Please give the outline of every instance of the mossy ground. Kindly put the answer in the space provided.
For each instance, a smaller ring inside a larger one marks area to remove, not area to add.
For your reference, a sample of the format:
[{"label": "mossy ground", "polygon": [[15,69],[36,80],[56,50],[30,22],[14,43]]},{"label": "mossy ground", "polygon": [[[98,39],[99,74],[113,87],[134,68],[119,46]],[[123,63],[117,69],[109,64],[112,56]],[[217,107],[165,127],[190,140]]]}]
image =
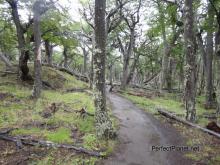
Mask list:
[{"label": "mossy ground", "polygon": [[[156,109],[159,107],[163,108],[170,112],[175,113],[178,117],[185,118],[185,111],[183,103],[181,101],[181,96],[177,94],[172,94],[168,93],[161,96],[154,95],[154,92],[145,91],[149,94],[149,98],[147,97],[135,96],[128,93],[135,92],[135,91],[130,89],[122,93],[124,97],[130,100],[134,103],[139,107],[145,111],[152,114],[162,122],[172,124],[180,133],[186,140],[186,145],[190,147],[194,147],[199,146],[200,150],[196,152],[192,151],[185,154],[186,157],[191,159],[199,163],[204,163],[210,165],[220,165],[220,156],[219,158],[220,150],[220,140],[214,137],[193,128],[188,127],[184,125],[169,119],[159,115]],[[210,119],[204,117],[203,115],[212,114],[216,111],[214,109],[208,110],[205,109],[203,104],[205,100],[204,96],[200,96],[196,99],[197,101],[196,108],[197,114],[197,118],[196,123],[204,127],[205,127],[209,121],[210,123]],[[138,89],[136,91],[138,94]]]},{"label": "mossy ground", "polygon": [[[4,75],[0,75],[0,95],[2,95],[0,102],[0,129],[7,128],[17,128],[10,133],[13,135],[30,136],[37,139],[42,139],[52,141],[58,143],[72,144],[77,146],[81,146],[91,150],[101,151],[104,154],[108,154],[112,152],[115,142],[113,141],[97,140],[95,133],[95,125],[93,116],[88,116],[82,117],[75,111],[85,107],[89,113],[94,113],[95,110],[92,96],[88,93],[84,92],[65,93],[66,89],[75,88],[87,88],[88,86],[86,83],[79,81],[74,77],[67,74],[48,67],[43,67],[43,80],[51,84],[57,90],[43,90],[41,97],[37,100],[31,100],[32,89],[32,85],[18,81],[16,75],[12,74]],[[80,165],[81,164],[95,164],[98,158],[85,156],[68,151],[62,152],[57,149],[49,149],[47,154],[39,158],[30,158],[31,164],[55,164],[74,164]],[[58,111],[48,118],[42,117],[42,113],[53,103],[55,103]],[[4,65],[0,62],[0,70],[4,71]],[[30,64],[30,71],[33,72],[33,68]],[[65,155],[61,154],[65,152]]]}]

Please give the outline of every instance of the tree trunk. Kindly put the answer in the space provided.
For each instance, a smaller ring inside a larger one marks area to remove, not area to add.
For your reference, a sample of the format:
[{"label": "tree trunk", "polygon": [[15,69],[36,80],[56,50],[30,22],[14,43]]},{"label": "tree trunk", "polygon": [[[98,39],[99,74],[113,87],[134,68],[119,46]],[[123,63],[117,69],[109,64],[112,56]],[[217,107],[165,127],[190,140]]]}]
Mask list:
[{"label": "tree trunk", "polygon": [[217,114],[220,114],[220,23],[219,25],[219,29],[217,33],[216,34],[215,40],[216,46],[216,58],[217,68],[216,70],[217,74],[216,72],[217,78],[216,76],[217,81],[216,92],[217,108]]},{"label": "tree trunk", "polygon": [[83,70],[84,75],[86,72],[87,74],[87,63],[88,53],[84,47],[82,47],[84,59]]},{"label": "tree trunk", "polygon": [[214,19],[214,13],[211,4],[209,4],[208,9],[208,25],[210,29],[207,32],[207,39],[206,56],[206,68],[205,72],[206,76],[206,102],[205,104],[206,108],[212,108],[214,105],[215,99],[213,97],[213,33],[212,31]]},{"label": "tree trunk", "polygon": [[124,90],[125,90],[128,83],[126,82],[128,82],[129,70],[130,59],[132,55],[134,46],[135,44],[135,32],[134,27],[132,28],[130,28],[130,38],[129,45],[127,50],[126,51],[124,47],[123,60],[123,73],[121,83],[121,89]]},{"label": "tree trunk", "polygon": [[169,60],[168,45],[169,47],[166,35],[165,20],[164,12],[163,9],[163,5],[162,7],[161,2],[157,1],[158,8],[160,15],[160,19],[161,29],[163,41],[163,52],[162,65],[162,69],[160,75],[160,91],[161,89],[161,92],[164,87],[167,88],[167,83],[166,81],[168,78],[167,79],[168,75],[168,64]]},{"label": "tree trunk", "polygon": [[195,121],[196,115],[195,103],[196,87],[196,52],[194,26],[194,21],[193,4],[193,0],[185,0],[185,6],[184,10],[185,14],[184,33],[185,49],[186,57],[185,76],[185,96],[184,94],[185,100],[186,116],[186,120],[193,121]]},{"label": "tree trunk", "polygon": [[105,71],[106,51],[106,47],[105,18],[106,0],[95,0],[95,48],[94,61],[95,81],[95,105],[96,109],[95,116],[96,126],[97,136],[100,137],[108,138],[113,136],[113,132],[112,123],[108,115],[106,107],[106,103],[105,82]]},{"label": "tree trunk", "polygon": [[129,84],[131,80],[132,80],[134,75],[135,69],[138,63],[140,54],[136,54],[136,56],[131,67],[129,75],[128,75],[126,84]]},{"label": "tree trunk", "polygon": [[95,35],[93,32],[92,41],[92,52],[91,59],[90,74],[90,89],[94,88],[93,87],[94,77],[94,56],[95,42]]},{"label": "tree trunk", "polygon": [[18,42],[18,47],[20,52],[19,63],[19,75],[22,80],[29,80],[30,78],[29,74],[28,76],[29,70],[27,63],[29,59],[29,50],[26,49],[26,45],[25,41],[24,34],[25,33],[23,28],[21,24],[18,12],[18,5],[16,0],[10,0],[12,1],[7,1],[9,4],[11,8],[11,10],[12,18],[15,24],[17,34]]},{"label": "tree trunk", "polygon": [[34,43],[35,47],[34,54],[35,54],[34,69],[35,78],[34,81],[33,94],[32,94],[35,99],[36,97],[36,99],[40,97],[42,87],[41,72],[41,40],[40,23],[40,13],[39,13],[42,2],[42,0],[39,0],[35,2],[33,7],[34,17],[34,37],[35,41]]},{"label": "tree trunk", "polygon": [[68,61],[67,48],[68,47],[64,46],[63,54],[64,58],[64,68],[67,68],[68,66]]},{"label": "tree trunk", "polygon": [[45,41],[45,45],[46,57],[47,65],[48,63],[51,67],[52,65],[52,52],[53,50],[52,45],[51,45],[49,40],[47,38]]}]

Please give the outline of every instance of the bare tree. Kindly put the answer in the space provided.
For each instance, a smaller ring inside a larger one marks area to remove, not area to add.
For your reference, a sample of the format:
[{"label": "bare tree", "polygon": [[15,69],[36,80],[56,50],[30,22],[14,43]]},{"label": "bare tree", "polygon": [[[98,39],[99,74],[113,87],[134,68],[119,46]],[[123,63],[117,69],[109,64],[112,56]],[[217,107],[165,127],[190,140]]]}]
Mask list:
[{"label": "bare tree", "polygon": [[[143,1],[139,0],[138,3],[138,5],[135,11],[133,12],[129,12],[123,15],[123,18],[125,22],[129,29],[129,40],[128,42],[124,44],[121,40],[119,36],[118,39],[119,44],[123,57],[123,70],[121,84],[121,89],[124,90],[131,79],[130,77],[129,79],[129,69],[130,59],[133,54],[134,56],[135,38],[135,29],[137,24],[138,24],[140,20],[139,11],[140,13],[141,3]],[[137,56],[138,58],[140,57],[138,56]]]}]

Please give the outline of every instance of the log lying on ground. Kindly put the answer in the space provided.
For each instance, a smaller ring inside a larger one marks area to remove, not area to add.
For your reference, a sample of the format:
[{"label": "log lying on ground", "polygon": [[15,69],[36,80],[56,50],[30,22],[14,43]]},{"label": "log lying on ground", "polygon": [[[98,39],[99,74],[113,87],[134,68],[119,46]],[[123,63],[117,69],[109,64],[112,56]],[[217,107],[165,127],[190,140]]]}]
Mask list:
[{"label": "log lying on ground", "polygon": [[22,144],[34,146],[46,147],[53,148],[62,148],[71,150],[75,150],[77,152],[86,154],[91,156],[102,157],[104,156],[102,154],[98,152],[85,149],[85,148],[73,146],[73,145],[60,144],[54,143],[50,141],[36,140],[31,138],[25,137],[12,136],[8,136],[3,134],[0,134],[0,139],[8,141],[11,141],[16,143],[17,146],[18,144],[20,148]]},{"label": "log lying on ground", "polygon": [[41,65],[49,67],[54,68],[60,71],[65,72],[71,75],[76,77],[77,79],[85,82],[89,82],[89,80],[87,76],[83,75],[72,70],[68,68],[65,68],[57,66],[47,64],[43,64]]},{"label": "log lying on ground", "polygon": [[17,72],[7,71],[0,71],[0,73],[7,74],[19,74]]},{"label": "log lying on ground", "polygon": [[57,89],[53,87],[49,82],[42,80],[42,83],[44,87],[55,90]]},{"label": "log lying on ground", "polygon": [[72,89],[67,89],[66,92],[84,92],[89,89],[87,88],[70,88]]},{"label": "log lying on ground", "polygon": [[184,124],[198,129],[204,131],[202,132],[208,133],[218,138],[220,138],[220,134],[210,130],[206,128],[204,128],[200,126],[185,120],[177,117],[173,114],[164,110],[160,108],[157,108],[157,111],[162,115],[171,119],[173,119]]},{"label": "log lying on ground", "polygon": [[7,67],[11,69],[12,68],[12,64],[10,62],[7,58],[8,57],[6,57],[2,54],[0,52],[0,59],[4,62]]},{"label": "log lying on ground", "polygon": [[84,118],[87,114],[89,116],[93,116],[95,115],[86,111],[86,108],[82,108],[79,110],[71,110],[73,111],[65,109],[64,111],[68,113],[79,113],[81,118],[82,116]]}]

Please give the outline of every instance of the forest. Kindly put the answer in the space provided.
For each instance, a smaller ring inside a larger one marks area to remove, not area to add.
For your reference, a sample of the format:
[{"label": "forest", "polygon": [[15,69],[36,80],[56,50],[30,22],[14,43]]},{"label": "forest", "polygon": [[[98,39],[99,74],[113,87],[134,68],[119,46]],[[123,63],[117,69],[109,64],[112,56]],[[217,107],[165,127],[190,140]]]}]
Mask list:
[{"label": "forest", "polygon": [[0,164],[7,165],[131,165],[220,165],[220,0],[0,0]]}]

